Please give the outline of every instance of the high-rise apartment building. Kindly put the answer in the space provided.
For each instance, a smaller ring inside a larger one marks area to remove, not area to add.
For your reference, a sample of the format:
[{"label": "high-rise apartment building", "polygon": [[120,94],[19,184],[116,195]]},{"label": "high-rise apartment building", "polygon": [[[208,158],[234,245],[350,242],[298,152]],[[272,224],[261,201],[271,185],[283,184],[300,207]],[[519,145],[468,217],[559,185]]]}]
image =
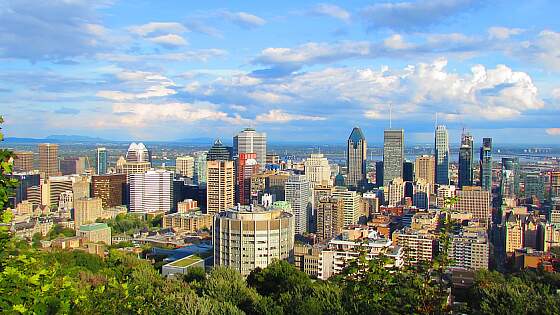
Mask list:
[{"label": "high-rise apartment building", "polygon": [[214,266],[226,266],[234,269],[246,276],[257,267],[264,268],[275,260],[289,260],[293,257],[294,239],[294,218],[292,214],[285,212],[280,209],[267,209],[261,206],[240,206],[225,210],[214,216],[213,233]]},{"label": "high-rise apartment building", "polygon": [[33,169],[33,152],[25,151],[17,151],[13,153],[15,154],[15,156],[13,169],[17,172],[31,172]]},{"label": "high-rise apartment building", "polygon": [[127,163],[128,162],[151,162],[150,154],[148,149],[147,149],[143,143],[131,143],[127,151],[126,158]]},{"label": "high-rise apartment building", "polygon": [[348,168],[346,180],[346,184],[351,187],[359,187],[365,185],[366,175],[367,145],[365,137],[359,127],[354,127],[348,139],[347,146],[347,166]]},{"label": "high-rise apartment building", "polygon": [[96,173],[99,175],[103,175],[107,173],[108,155],[107,149],[105,147],[101,147],[96,149]]},{"label": "high-rise apartment building", "polygon": [[193,180],[196,185],[202,186],[206,186],[206,171],[207,151],[198,151],[193,153],[194,159],[194,175]]},{"label": "high-rise apartment building", "polygon": [[329,185],[332,183],[331,178],[331,172],[329,163],[327,159],[321,154],[311,154],[310,157],[305,160],[304,164],[305,174],[308,180],[314,188],[315,185]]},{"label": "high-rise apartment building", "polygon": [[436,171],[436,184],[441,185],[449,185],[449,152],[448,133],[446,127],[443,125],[437,125],[435,133],[435,149]]},{"label": "high-rise apartment building", "polygon": [[92,192],[92,197],[100,198],[102,200],[102,204],[103,208],[109,208],[118,206],[123,205],[125,200],[124,195],[126,191],[126,186],[127,178],[125,174],[106,174],[104,175],[96,175],[92,176],[91,182]]},{"label": "high-rise apartment building", "polygon": [[308,224],[311,214],[311,205],[310,201],[311,195],[311,189],[310,184],[305,175],[300,175],[292,174],[285,184],[285,200],[290,203],[295,222],[295,233],[303,235],[305,233],[309,231]]},{"label": "high-rise apartment building", "polygon": [[415,173],[415,180],[422,179],[426,181],[426,182],[430,184],[431,189],[430,193],[432,194],[434,193],[435,175],[435,157],[431,155],[423,155],[416,158],[414,167]]},{"label": "high-rise apartment building", "polygon": [[262,171],[265,167],[266,163],[267,145],[267,137],[265,133],[258,133],[255,129],[251,128],[246,128],[236,135],[233,139],[233,155],[236,156],[242,153],[255,153],[257,157],[256,159],[259,166]]},{"label": "high-rise apartment building", "polygon": [[387,196],[388,206],[392,207],[402,205],[404,201],[405,195],[405,183],[401,177],[397,177],[391,181],[387,187]]},{"label": "high-rise apartment building", "polygon": [[462,188],[464,189],[456,191],[457,201],[453,206],[454,209],[463,212],[472,213],[474,219],[478,219],[481,225],[487,226],[491,221],[491,214],[492,216],[491,207],[492,198],[489,191],[483,190],[479,187],[471,186],[466,186]]},{"label": "high-rise apartment building", "polygon": [[404,146],[404,130],[400,129],[390,129],[384,131],[384,139],[383,162],[384,171],[383,172],[383,186],[387,187],[395,178],[403,178]]},{"label": "high-rise apartment building", "polygon": [[192,178],[194,177],[194,158],[191,156],[181,156],[176,158],[176,173],[180,174],[180,175],[185,177]]},{"label": "high-rise apartment building", "polygon": [[102,200],[99,198],[78,198],[74,200],[74,217],[75,227],[77,228],[84,224],[94,223],[97,219],[101,217],[103,212]]},{"label": "high-rise apartment building", "polygon": [[483,138],[483,143],[480,149],[480,180],[481,186],[483,190],[491,191],[492,187],[492,138]]},{"label": "high-rise apartment building", "polygon": [[344,205],[344,226],[352,225],[359,223],[360,218],[362,214],[362,208],[361,197],[358,192],[349,190],[345,187],[335,187],[332,193],[332,196],[342,200]]},{"label": "high-rise apartment building", "polygon": [[58,158],[58,153],[59,145],[55,144],[48,143],[38,144],[39,154],[39,171],[46,177],[52,176],[56,176],[60,175]]},{"label": "high-rise apartment building", "polygon": [[463,133],[461,141],[461,145],[459,151],[459,159],[458,182],[458,187],[461,188],[464,186],[473,186],[473,137],[468,133]]},{"label": "high-rise apartment building", "polygon": [[452,266],[466,269],[475,270],[488,269],[489,265],[489,255],[490,247],[488,237],[486,231],[478,229],[470,231],[465,228],[459,233],[452,235],[448,255],[452,263]]},{"label": "high-rise apartment building", "polygon": [[220,160],[209,160],[207,163],[207,213],[214,214],[224,211],[234,206],[235,196],[234,165],[234,161]]},{"label": "high-rise apartment building", "polygon": [[394,232],[392,238],[394,242],[393,244],[402,247],[404,250],[404,261],[406,265],[416,265],[421,262],[430,262],[435,258],[437,250],[437,236],[425,230],[418,230],[409,228],[405,228]]},{"label": "high-rise apartment building", "polygon": [[172,210],[173,186],[173,173],[165,170],[151,170],[141,174],[129,174],[130,196],[130,212],[144,213],[157,212],[168,212]]},{"label": "high-rise apartment building", "polygon": [[240,153],[237,158],[236,165],[237,170],[235,175],[236,177],[236,198],[237,202],[243,205],[249,205],[251,202],[251,177],[259,172],[259,166],[256,159],[256,153]]},{"label": "high-rise apartment building", "polygon": [[330,241],[333,238],[340,234],[344,225],[344,203],[342,199],[332,197],[332,196],[320,197],[316,205],[317,231],[316,235],[320,242]]}]

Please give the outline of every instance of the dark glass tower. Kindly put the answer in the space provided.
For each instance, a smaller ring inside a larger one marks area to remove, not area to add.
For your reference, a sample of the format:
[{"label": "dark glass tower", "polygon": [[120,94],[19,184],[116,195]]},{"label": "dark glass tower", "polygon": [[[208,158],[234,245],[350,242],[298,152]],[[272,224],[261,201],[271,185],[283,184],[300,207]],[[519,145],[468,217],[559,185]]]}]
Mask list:
[{"label": "dark glass tower", "polygon": [[459,163],[458,184],[459,188],[466,186],[473,186],[473,136],[467,133],[463,133],[461,141],[461,146],[459,150]]},{"label": "dark glass tower", "polygon": [[208,152],[207,157],[207,161],[220,161],[218,160],[227,161],[231,161],[232,159],[232,147],[224,146],[221,141],[218,138],[214,143],[214,144],[210,149]]},{"label": "dark glass tower", "polygon": [[346,184],[351,187],[359,187],[364,184],[366,177],[367,144],[364,135],[359,127],[354,127],[348,139],[347,154],[347,161],[348,171],[346,180]]},{"label": "dark glass tower", "polygon": [[483,143],[480,149],[480,182],[482,189],[487,191],[491,191],[492,187],[492,138],[483,138]]}]

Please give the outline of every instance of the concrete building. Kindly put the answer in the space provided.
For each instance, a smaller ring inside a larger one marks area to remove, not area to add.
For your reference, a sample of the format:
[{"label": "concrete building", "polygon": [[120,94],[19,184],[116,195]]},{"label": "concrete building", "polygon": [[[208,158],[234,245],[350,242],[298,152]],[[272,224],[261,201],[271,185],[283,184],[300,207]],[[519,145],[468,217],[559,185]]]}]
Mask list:
[{"label": "concrete building", "polygon": [[104,175],[96,175],[92,176],[91,183],[91,187],[92,197],[96,197],[101,199],[102,201],[103,208],[107,208],[119,206],[125,204],[125,200],[126,186],[127,178],[125,174],[106,174]]},{"label": "concrete building", "polygon": [[304,272],[312,277],[319,277],[320,271],[319,266],[320,268],[321,255],[322,247],[313,246],[308,244],[296,244],[294,247],[294,266],[299,270]]},{"label": "concrete building", "polygon": [[33,152],[27,151],[15,151],[14,153],[15,155],[14,164],[13,168],[15,172],[31,172],[33,169],[33,164],[34,156]]},{"label": "concrete building", "polygon": [[38,145],[39,155],[39,171],[46,177],[52,176],[56,176],[60,175],[58,155],[59,146],[56,144],[44,143]]},{"label": "concrete building", "polygon": [[384,131],[383,165],[383,186],[386,187],[396,178],[403,178],[404,149],[404,130],[400,129],[390,129]]},{"label": "concrete building", "polygon": [[179,232],[186,233],[194,233],[205,228],[210,229],[212,228],[213,220],[213,215],[209,214],[204,214],[200,212],[188,212],[184,213],[176,213],[168,214],[164,215],[163,220],[163,228],[172,228]]},{"label": "concrete building", "polygon": [[305,175],[298,175],[292,174],[286,183],[285,190],[285,200],[290,203],[295,222],[295,233],[302,235],[310,231],[308,225],[311,214],[311,191],[310,184]]},{"label": "concrete building", "polygon": [[479,220],[483,226],[487,226],[491,222],[492,216],[492,198],[490,192],[474,186],[464,186],[462,190],[456,191],[457,201],[453,206],[454,209],[460,212],[468,212],[472,213],[474,218]]},{"label": "concrete building", "polygon": [[388,206],[392,207],[404,204],[405,192],[405,186],[406,184],[401,177],[397,177],[392,180],[387,187],[387,196]]},{"label": "concrete building", "polygon": [[205,266],[203,259],[195,255],[189,255],[189,256],[179,259],[162,266],[162,276],[167,277],[178,275],[187,274],[189,269],[196,268],[204,268]]},{"label": "concrete building", "polygon": [[441,185],[449,185],[449,150],[448,133],[446,127],[443,125],[437,125],[435,133],[435,149],[436,171],[436,184]]},{"label": "concrete building", "polygon": [[199,209],[197,201],[192,199],[185,199],[184,201],[178,202],[177,207],[177,212],[180,213],[185,213],[198,211]]},{"label": "concrete building", "polygon": [[524,243],[523,238],[524,235],[521,220],[519,216],[513,212],[508,212],[505,216],[504,230],[505,248],[506,253],[510,254],[515,252],[515,250],[522,248]]},{"label": "concrete building", "polygon": [[280,259],[292,260],[294,243],[294,216],[279,209],[269,209],[259,206],[239,206],[219,213],[214,217],[213,230],[214,266],[226,266],[234,269],[246,276],[257,267],[264,268],[274,261]]},{"label": "concrete building", "polygon": [[366,176],[367,145],[365,137],[360,128],[354,127],[347,142],[347,165],[348,169],[347,173],[346,184],[351,187],[360,187],[365,184]]},{"label": "concrete building", "polygon": [[362,215],[361,198],[360,194],[355,191],[351,191],[344,187],[335,187],[332,193],[332,196],[339,199],[343,201],[344,207],[344,226],[356,224],[359,222]]},{"label": "concrete building", "polygon": [[331,172],[329,163],[327,159],[321,154],[311,154],[310,157],[305,160],[304,164],[305,174],[312,187],[314,187],[317,185],[332,185],[331,176]]},{"label": "concrete building", "polygon": [[256,155],[257,164],[259,165],[261,170],[264,170],[266,164],[267,144],[267,137],[265,133],[258,133],[255,129],[251,128],[246,128],[236,135],[233,139],[233,155],[237,156],[242,153],[255,153]]},{"label": "concrete building", "polygon": [[176,173],[181,175],[185,177],[192,178],[194,177],[194,158],[191,156],[181,156],[176,158]]},{"label": "concrete building", "polygon": [[331,196],[324,196],[318,200],[316,207],[316,219],[317,223],[316,230],[317,228],[316,234],[319,242],[327,242],[339,235],[344,227],[344,201]]},{"label": "concrete building", "polygon": [[434,233],[430,233],[426,230],[419,230],[411,228],[406,228],[394,232],[392,237],[394,244],[403,248],[404,252],[404,261],[406,265],[416,265],[420,262],[431,262],[434,258],[437,252],[438,238]]},{"label": "concrete building", "polygon": [[162,170],[151,170],[143,174],[129,174],[130,190],[130,212],[146,213],[155,212],[168,212],[172,210],[173,184],[173,172]]},{"label": "concrete building", "polygon": [[235,198],[234,171],[234,162],[225,160],[212,160],[207,162],[207,213],[211,214],[215,214],[233,207]]},{"label": "concrete building", "polygon": [[437,198],[436,203],[438,208],[443,208],[447,205],[445,205],[447,199],[450,198],[455,197],[456,193],[456,187],[453,185],[440,185],[437,190]]},{"label": "concrete building", "polygon": [[431,155],[421,155],[415,159],[415,164],[414,168],[415,172],[415,177],[414,175],[415,180],[422,179],[429,183],[431,188],[430,194],[434,194],[435,174],[435,157]]},{"label": "concrete building", "polygon": [[80,198],[75,200],[74,201],[74,218],[75,226],[78,227],[84,224],[93,223],[99,218],[101,218],[103,214],[103,210],[102,201],[100,198]]},{"label": "concrete building", "polygon": [[93,243],[97,243],[101,242],[107,245],[111,245],[111,228],[105,223],[93,223],[91,224],[81,225],[76,232],[76,236],[80,237],[88,241]]},{"label": "concrete building", "polygon": [[452,267],[464,268],[474,270],[488,269],[489,265],[489,253],[490,247],[487,234],[485,230],[481,229],[464,227],[461,232],[453,235],[451,237],[450,247],[447,255],[452,262]]}]

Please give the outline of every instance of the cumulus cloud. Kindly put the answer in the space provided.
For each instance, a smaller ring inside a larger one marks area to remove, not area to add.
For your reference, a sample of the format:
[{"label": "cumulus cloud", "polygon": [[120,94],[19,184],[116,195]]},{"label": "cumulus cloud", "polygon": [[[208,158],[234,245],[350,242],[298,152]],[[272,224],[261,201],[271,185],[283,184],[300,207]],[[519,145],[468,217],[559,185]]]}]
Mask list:
[{"label": "cumulus cloud", "polygon": [[524,30],[520,28],[495,27],[490,27],[488,30],[489,37],[492,39],[501,39],[499,40],[507,39],[511,37],[522,33]]},{"label": "cumulus cloud", "polygon": [[114,101],[125,101],[141,99],[159,98],[176,94],[175,83],[168,78],[160,74],[150,72],[119,70],[114,73],[115,78],[123,82],[122,90],[102,90],[95,93],[98,97]]},{"label": "cumulus cloud", "polygon": [[361,14],[368,27],[373,28],[387,28],[395,30],[404,30],[406,31],[418,29],[434,25],[443,21],[450,17],[463,12],[468,9],[478,5],[481,1],[475,0],[421,0],[413,2],[394,2],[378,3],[367,7],[362,10]]},{"label": "cumulus cloud", "polygon": [[546,133],[549,135],[556,136],[560,136],[560,128],[548,128],[547,130],[546,128]]},{"label": "cumulus cloud", "polygon": [[220,15],[226,19],[239,26],[248,29],[253,28],[264,25],[267,21],[262,18],[257,16],[246,12],[240,12],[222,11]]},{"label": "cumulus cloud", "polygon": [[187,45],[187,41],[182,37],[180,35],[172,34],[165,34],[167,35],[163,35],[150,38],[148,40],[154,43],[159,44],[166,47],[178,47]]},{"label": "cumulus cloud", "polygon": [[322,3],[324,4],[319,4],[310,10],[310,14],[328,16],[345,22],[349,22],[351,15],[348,11],[338,6],[331,4],[326,4]]},{"label": "cumulus cloud", "polygon": [[302,120],[307,121],[317,121],[324,120],[327,118],[317,116],[313,116],[296,114],[291,114],[284,111],[280,109],[274,109],[266,113],[257,115],[256,119],[258,122],[275,123],[286,123],[286,122]]},{"label": "cumulus cloud", "polygon": [[178,34],[182,33],[187,32],[187,28],[180,23],[174,22],[151,22],[146,24],[140,25],[132,26],[128,28],[131,33],[142,36],[142,37],[149,36],[154,36],[166,34]]}]

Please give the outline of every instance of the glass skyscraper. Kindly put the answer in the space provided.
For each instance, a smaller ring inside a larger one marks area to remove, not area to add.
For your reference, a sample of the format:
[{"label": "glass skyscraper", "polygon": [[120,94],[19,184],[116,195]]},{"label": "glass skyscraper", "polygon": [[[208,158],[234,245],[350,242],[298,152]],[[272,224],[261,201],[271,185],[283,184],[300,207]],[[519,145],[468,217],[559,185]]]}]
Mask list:
[{"label": "glass skyscraper", "polygon": [[348,186],[357,187],[362,185],[366,178],[367,145],[366,140],[360,128],[354,127],[348,140],[347,153],[347,160],[348,172],[346,182]]},{"label": "glass skyscraper", "polygon": [[459,188],[466,186],[472,186],[473,184],[473,136],[468,133],[462,135],[460,150],[459,148],[459,163],[458,184]]},{"label": "glass skyscraper", "polygon": [[384,139],[383,162],[383,186],[388,187],[392,180],[396,178],[403,178],[404,146],[404,129],[389,129],[384,131]]},{"label": "glass skyscraper", "polygon": [[97,174],[102,175],[107,174],[107,161],[108,157],[106,148],[102,147],[96,149],[96,170]]},{"label": "glass skyscraper", "polygon": [[258,133],[255,129],[251,128],[246,128],[236,135],[233,139],[233,156],[235,157],[242,153],[255,153],[257,156],[256,160],[261,170],[265,168],[266,164],[267,144],[267,137],[265,133]]},{"label": "glass skyscraper", "polygon": [[435,147],[436,169],[436,184],[443,185],[449,185],[449,154],[448,133],[446,127],[443,125],[437,125],[435,133]]},{"label": "glass skyscraper", "polygon": [[480,180],[482,189],[487,191],[491,191],[492,187],[492,138],[483,138],[483,143],[480,149]]}]

